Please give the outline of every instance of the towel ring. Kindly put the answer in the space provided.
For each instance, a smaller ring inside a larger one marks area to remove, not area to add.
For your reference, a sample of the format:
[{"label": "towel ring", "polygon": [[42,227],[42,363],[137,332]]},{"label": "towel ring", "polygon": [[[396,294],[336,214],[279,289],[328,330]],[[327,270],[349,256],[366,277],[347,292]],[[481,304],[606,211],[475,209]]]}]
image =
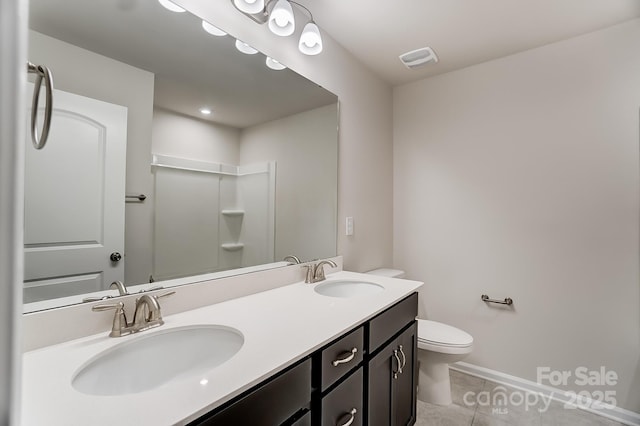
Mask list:
[{"label": "towel ring", "polygon": [[[48,68],[41,65],[37,65],[27,62],[28,73],[36,74],[36,78],[35,83],[32,101],[31,118],[31,139],[35,149],[40,150],[45,146],[48,138],[51,124],[51,119],[53,108],[53,79],[52,74]],[[39,137],[36,123],[37,119],[37,111],[39,100],[40,90],[44,78],[45,94],[46,98],[45,105],[44,119],[41,133]]]}]

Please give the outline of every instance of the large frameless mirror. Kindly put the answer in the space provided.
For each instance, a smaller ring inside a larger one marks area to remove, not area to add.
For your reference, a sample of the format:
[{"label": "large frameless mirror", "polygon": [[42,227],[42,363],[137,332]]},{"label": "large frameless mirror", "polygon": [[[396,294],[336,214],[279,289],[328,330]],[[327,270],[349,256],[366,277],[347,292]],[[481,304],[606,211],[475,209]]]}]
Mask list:
[{"label": "large frameless mirror", "polygon": [[338,97],[260,53],[242,54],[238,48],[248,48],[229,35],[214,35],[216,22],[205,22],[188,12],[174,14],[155,1],[120,0],[32,0],[30,4],[29,60],[49,67],[54,75],[54,113],[48,146],[41,151],[27,150],[25,184],[25,312],[80,302],[88,295],[119,294],[109,289],[110,283],[174,285],[265,268],[286,266],[285,257],[293,254],[303,261],[336,255]]}]

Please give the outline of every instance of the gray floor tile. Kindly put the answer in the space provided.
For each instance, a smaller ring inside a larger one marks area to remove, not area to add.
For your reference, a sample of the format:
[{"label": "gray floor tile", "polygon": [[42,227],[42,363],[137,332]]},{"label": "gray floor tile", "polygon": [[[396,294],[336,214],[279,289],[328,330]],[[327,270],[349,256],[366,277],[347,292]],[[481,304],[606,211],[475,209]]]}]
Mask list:
[{"label": "gray floor tile", "polygon": [[452,399],[453,403],[466,408],[473,409],[477,406],[477,396],[483,389],[485,380],[480,378],[459,372],[454,370],[450,370],[451,389]]},{"label": "gray floor tile", "polygon": [[482,393],[478,397],[478,404],[477,413],[499,419],[513,425],[541,425],[541,412],[549,402],[548,398],[544,399],[541,395],[530,393],[516,389],[490,381],[486,381]]},{"label": "gray floor tile", "polygon": [[441,406],[418,401],[418,412],[416,426],[471,426],[474,415],[474,410],[452,404],[448,406]]},{"label": "gray floor tile", "polygon": [[605,426],[624,426],[619,423],[579,409],[566,409],[563,404],[549,401],[538,394],[525,392],[493,382],[451,370],[452,398],[454,403],[448,406],[439,406],[418,401],[416,426]]},{"label": "gray floor tile", "polygon": [[473,426],[540,426],[540,417],[529,417],[519,418],[517,417],[498,414],[494,414],[490,415],[476,412],[472,425]]},{"label": "gray floor tile", "polygon": [[577,408],[566,408],[563,403],[553,402],[550,406],[548,411],[542,413],[542,425],[547,426],[617,426],[622,424]]}]

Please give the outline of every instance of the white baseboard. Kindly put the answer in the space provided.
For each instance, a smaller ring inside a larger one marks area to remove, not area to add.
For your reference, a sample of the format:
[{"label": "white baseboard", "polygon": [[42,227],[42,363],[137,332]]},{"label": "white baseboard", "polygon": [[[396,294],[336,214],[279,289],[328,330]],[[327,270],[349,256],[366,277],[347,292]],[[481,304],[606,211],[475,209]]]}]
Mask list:
[{"label": "white baseboard", "polygon": [[563,390],[486,368],[463,362],[458,362],[450,365],[451,369],[515,388],[523,391],[540,394],[557,402],[574,405],[579,409],[631,426],[640,426],[640,413],[633,412],[619,407],[602,403],[602,402],[590,399],[581,399],[580,403],[576,406],[575,396]]}]

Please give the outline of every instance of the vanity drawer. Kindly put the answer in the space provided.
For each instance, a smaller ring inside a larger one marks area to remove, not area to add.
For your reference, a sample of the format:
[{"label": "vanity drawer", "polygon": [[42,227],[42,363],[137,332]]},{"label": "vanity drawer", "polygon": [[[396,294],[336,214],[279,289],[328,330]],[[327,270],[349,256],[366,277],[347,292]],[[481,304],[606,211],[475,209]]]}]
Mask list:
[{"label": "vanity drawer", "polygon": [[312,412],[308,411],[303,416],[303,417],[295,421],[291,426],[311,426],[311,413]]},{"label": "vanity drawer", "polygon": [[[307,360],[263,384],[239,399],[220,411],[206,415],[197,420],[189,425],[210,426],[246,425],[259,426],[269,426],[280,425],[302,410],[308,408],[311,398],[311,359]],[[304,421],[300,424],[305,425]]]},{"label": "vanity drawer", "polygon": [[[363,423],[363,368],[361,367],[346,380],[329,393],[322,399],[321,406],[321,426],[335,426],[347,424],[351,426],[361,426]],[[348,422],[352,419],[351,423]]]},{"label": "vanity drawer", "polygon": [[341,338],[322,351],[320,356],[321,384],[321,390],[324,391],[341,377],[354,368],[359,365],[363,358],[364,346],[364,330],[362,326],[352,332]]},{"label": "vanity drawer", "polygon": [[414,293],[404,299],[377,316],[370,321],[369,332],[369,353],[372,353],[407,325],[416,319],[418,307],[418,294]]}]

